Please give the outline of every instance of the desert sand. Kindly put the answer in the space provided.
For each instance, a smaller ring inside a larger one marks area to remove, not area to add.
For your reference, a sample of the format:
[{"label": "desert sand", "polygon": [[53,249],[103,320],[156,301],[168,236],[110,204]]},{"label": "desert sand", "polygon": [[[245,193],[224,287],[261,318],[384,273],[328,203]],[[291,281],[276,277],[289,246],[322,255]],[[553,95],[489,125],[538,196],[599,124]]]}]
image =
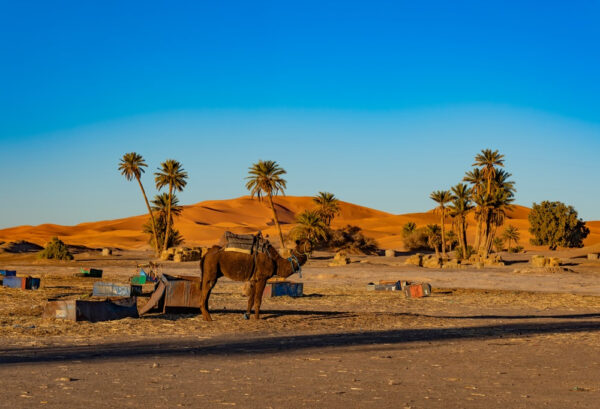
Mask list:
[{"label": "desert sand", "polygon": [[[398,257],[352,256],[350,265],[329,267],[333,252],[316,252],[304,268],[304,297],[264,298],[261,321],[242,319],[246,299],[242,294],[242,284],[221,277],[215,288],[210,306],[214,322],[204,322],[199,314],[152,313],[143,317],[96,323],[44,319],[40,316],[48,298],[89,298],[95,279],[73,277],[80,267],[104,269],[103,281],[126,283],[138,265],[154,257],[140,230],[146,216],[68,226],[22,226],[0,231],[0,241],[24,240],[42,245],[55,234],[71,245],[87,246],[76,249],[74,261],[38,260],[35,253],[0,253],[0,267],[42,278],[41,289],[30,291],[0,287],[0,377],[8,380],[0,407],[22,408],[37,407],[134,407],[351,408],[545,408],[549,407],[592,408],[600,398],[600,330],[600,262],[583,256],[598,246],[600,222],[588,223],[592,232],[583,249],[551,251],[528,247],[527,208],[517,206],[506,221],[521,229],[521,243],[527,247],[527,253],[501,254],[507,265],[481,268],[431,269],[404,264],[410,253],[401,253]],[[226,229],[240,233],[260,230],[274,237],[270,208],[246,197],[233,200],[211,201],[185,207],[176,224],[189,245],[212,245]],[[384,248],[402,249],[400,230],[408,220],[421,225],[440,222],[434,212],[395,215],[342,202],[342,212],[333,225],[358,224]],[[397,292],[367,291],[366,283],[399,279],[432,283],[434,293],[428,298],[406,299]],[[284,230],[290,229],[296,213],[312,206],[311,197],[285,197],[276,199]],[[162,273],[200,275],[198,262],[161,262]],[[530,267],[529,260],[535,254],[558,256],[565,268],[550,270]],[[115,248],[111,256],[102,256],[99,247]],[[143,306],[148,298],[138,297],[138,306]]]},{"label": "desert sand", "polygon": [[[236,233],[255,233],[258,229],[274,238],[278,235],[272,220],[272,213],[267,204],[246,196],[235,199],[206,201],[191,205],[183,206],[183,212],[175,222],[175,228],[181,232],[187,246],[210,245],[217,243],[224,231],[229,230]],[[148,237],[141,232],[142,226],[147,220],[147,214],[122,219],[84,223],[73,226],[63,226],[51,224],[45,224],[37,226],[21,226],[0,230],[0,241],[26,240],[43,246],[51,237],[58,236],[68,244],[85,246],[93,248],[106,247],[115,247],[125,249],[149,249]],[[431,211],[396,215],[342,201],[340,205],[341,213],[333,220],[332,227],[341,227],[348,224],[360,226],[367,236],[375,238],[381,248],[403,250],[401,231],[404,224],[414,222],[419,226],[441,222],[438,215]],[[278,216],[284,233],[292,228],[296,214],[306,209],[315,208],[311,197],[284,196],[274,198]],[[516,205],[508,215],[505,225],[511,224],[519,229],[521,236],[519,243],[527,249],[543,250],[529,244],[530,235],[528,231],[529,224],[527,219],[530,209]],[[600,221],[592,221],[587,223],[591,233],[584,243],[586,247],[600,248]],[[468,231],[471,241],[475,234],[475,222],[470,215],[470,227]],[[277,240],[271,240],[276,244]]]}]

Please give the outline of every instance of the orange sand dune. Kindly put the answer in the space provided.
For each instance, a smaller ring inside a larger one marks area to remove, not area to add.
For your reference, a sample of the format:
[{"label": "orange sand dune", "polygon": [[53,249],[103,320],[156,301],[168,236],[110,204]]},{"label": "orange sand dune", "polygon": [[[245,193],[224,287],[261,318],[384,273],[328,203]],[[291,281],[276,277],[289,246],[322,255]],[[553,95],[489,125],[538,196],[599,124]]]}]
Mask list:
[{"label": "orange sand dune", "polygon": [[[180,217],[176,219],[175,226],[185,238],[185,245],[211,245],[217,242],[226,229],[238,233],[253,233],[259,230],[268,235],[276,242],[277,233],[272,218],[272,213],[266,202],[259,202],[246,196],[237,199],[208,201],[182,207],[183,211]],[[73,226],[62,226],[51,224],[45,224],[37,226],[21,226],[0,230],[0,241],[24,240],[43,245],[53,236],[58,236],[67,243],[97,248],[102,247],[117,247],[127,249],[137,249],[150,248],[147,242],[147,236],[140,231],[147,218],[146,214],[122,219],[84,223]],[[404,224],[413,221],[419,226],[441,222],[439,216],[432,211],[399,215],[392,214],[345,202],[340,202],[341,214],[334,219],[333,227],[341,227],[347,224],[358,225],[363,229],[366,235],[376,239],[382,248],[403,249],[401,232]],[[304,210],[314,208],[314,203],[311,197],[297,197],[288,196],[274,198],[281,226],[285,233],[292,228],[296,214]],[[512,224],[520,230],[521,236],[520,244],[530,249],[527,217],[530,209],[516,205],[514,210],[508,214],[506,224]],[[600,246],[600,221],[588,222],[591,233],[585,242],[586,246]],[[471,216],[468,233],[471,239],[475,234],[475,224]],[[451,229],[451,222],[447,220],[447,228]]]}]

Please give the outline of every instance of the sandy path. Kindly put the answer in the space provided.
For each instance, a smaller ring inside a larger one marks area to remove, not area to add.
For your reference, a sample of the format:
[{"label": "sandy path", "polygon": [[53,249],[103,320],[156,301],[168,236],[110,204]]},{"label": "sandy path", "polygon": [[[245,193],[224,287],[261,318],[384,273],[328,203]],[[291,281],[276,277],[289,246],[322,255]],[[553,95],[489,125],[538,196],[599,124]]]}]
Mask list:
[{"label": "sandy path", "polygon": [[600,274],[586,273],[582,274],[574,273],[514,273],[511,268],[487,268],[480,270],[475,269],[439,270],[405,266],[371,266],[367,264],[357,263],[340,267],[308,267],[304,269],[305,282],[319,282],[323,284],[334,285],[344,284],[360,280],[365,283],[396,279],[414,281],[429,282],[434,288],[500,289],[499,290],[532,291],[570,293],[586,295],[600,295]]}]

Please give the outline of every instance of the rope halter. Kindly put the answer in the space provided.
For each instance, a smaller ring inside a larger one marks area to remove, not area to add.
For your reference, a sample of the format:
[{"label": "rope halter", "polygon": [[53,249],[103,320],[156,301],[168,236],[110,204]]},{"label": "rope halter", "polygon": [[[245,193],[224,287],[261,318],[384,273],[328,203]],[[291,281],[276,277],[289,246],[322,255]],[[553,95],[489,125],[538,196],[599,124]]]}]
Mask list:
[{"label": "rope halter", "polygon": [[[302,279],[302,271],[300,263],[296,256],[292,253],[290,257],[287,259],[290,263],[292,268],[293,273],[298,273],[300,279],[301,277]],[[294,264],[294,260],[296,262],[297,268]]]}]

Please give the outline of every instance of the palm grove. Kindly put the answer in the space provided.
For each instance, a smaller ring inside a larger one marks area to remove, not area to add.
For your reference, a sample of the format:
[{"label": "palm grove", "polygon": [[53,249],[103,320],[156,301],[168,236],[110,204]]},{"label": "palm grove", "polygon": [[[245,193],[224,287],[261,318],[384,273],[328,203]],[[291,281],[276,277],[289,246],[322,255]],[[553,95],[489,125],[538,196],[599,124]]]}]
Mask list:
[{"label": "palm grove", "polygon": [[[135,179],[141,191],[149,216],[148,222],[143,226],[143,231],[150,236],[149,242],[153,247],[157,256],[170,247],[177,246],[183,242],[183,236],[173,227],[175,218],[183,211],[175,192],[182,192],[187,183],[188,174],[177,160],[169,159],[161,163],[154,175],[155,186],[158,191],[164,189],[168,191],[157,194],[150,202],[141,179],[148,165],[140,154],[133,152],[124,154],[120,161],[118,169],[129,182]],[[289,234],[291,239],[307,239],[318,245],[333,245],[339,249],[343,248],[355,252],[374,252],[377,248],[375,241],[363,235],[360,228],[356,226],[350,226],[337,230],[331,229],[331,222],[340,211],[338,199],[330,192],[320,192],[313,199],[315,207],[300,213],[296,216],[296,224]],[[260,160],[249,167],[246,186],[252,198],[256,197],[259,201],[266,200],[272,212],[280,246],[285,249],[285,242],[273,197],[284,193],[288,183],[283,177],[287,172],[274,161]]]},{"label": "palm grove", "polygon": [[[499,228],[504,225],[508,211],[512,210],[516,191],[515,182],[511,180],[511,174],[504,169],[504,156],[496,150],[484,149],[476,156],[471,170],[467,171],[462,181],[448,190],[433,191],[429,197],[437,204],[435,210],[440,216],[441,225],[433,224],[420,228],[413,222],[406,223],[402,231],[405,247],[410,250],[425,248],[432,248],[441,259],[447,258],[446,249],[451,250],[456,243],[455,252],[458,259],[467,259],[474,254],[480,257],[487,258],[492,250],[502,251],[506,243],[510,252],[520,252],[524,247],[519,246],[520,232],[516,227],[508,224],[500,234]],[[559,202],[545,202],[539,205],[535,203],[529,217],[532,245],[548,245],[551,250],[560,245],[567,247],[581,247],[589,231],[574,209]],[[473,244],[468,243],[467,234],[469,215],[473,216],[475,234]],[[446,231],[446,220],[450,220],[454,230]]]},{"label": "palm grove", "polygon": [[[504,156],[496,150],[484,149],[476,156],[471,170],[467,171],[462,181],[448,190],[438,190],[431,193],[430,197],[437,205],[435,210],[440,217],[440,225],[432,224],[419,228],[413,221],[404,225],[402,232],[405,249],[412,250],[427,248],[433,249],[441,260],[448,258],[447,251],[454,251],[458,259],[466,259],[475,254],[486,259],[492,250],[501,251],[507,243],[509,252],[518,252],[524,248],[519,245],[520,231],[510,224],[500,233],[498,229],[505,224],[507,212],[511,210],[516,190],[512,175],[504,169]],[[182,192],[187,184],[188,174],[177,160],[169,159],[161,163],[153,175],[157,191],[166,190],[149,201],[141,179],[147,165],[143,157],[136,152],[125,153],[119,162],[119,171],[128,180],[137,182],[145,202],[149,218],[143,229],[150,237],[149,241],[158,256],[164,251],[183,242],[183,237],[174,227],[174,218],[180,215],[182,210],[175,192]],[[296,215],[296,224],[289,234],[290,239],[308,239],[318,247],[368,254],[377,252],[377,243],[372,239],[364,236],[359,226],[349,226],[334,230],[330,224],[340,212],[339,200],[331,192],[321,192],[313,198],[314,207]],[[544,201],[539,205],[535,203],[529,216],[530,230],[533,236],[531,243],[535,245],[548,245],[551,250],[559,246],[570,247],[581,247],[589,230],[573,208],[562,203]],[[285,193],[287,183],[283,176],[287,173],[276,161],[260,160],[249,167],[246,186],[252,196],[261,201],[265,198],[272,212],[280,246],[286,248],[273,197]],[[471,218],[474,222],[475,234],[473,243],[468,243],[467,232]],[[451,230],[445,231],[448,220],[452,226]]]}]

